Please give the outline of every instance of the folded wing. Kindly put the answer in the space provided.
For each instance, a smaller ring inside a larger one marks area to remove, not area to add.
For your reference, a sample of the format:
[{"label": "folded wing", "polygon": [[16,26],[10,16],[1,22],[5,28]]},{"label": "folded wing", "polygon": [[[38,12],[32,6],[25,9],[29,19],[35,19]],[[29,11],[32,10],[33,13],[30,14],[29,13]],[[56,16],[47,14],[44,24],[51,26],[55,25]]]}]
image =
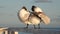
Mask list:
[{"label": "folded wing", "polygon": [[41,18],[42,20],[45,24],[49,24],[50,22],[50,18],[45,14],[44,13],[41,8],[34,6],[32,6],[32,10],[34,14]]},{"label": "folded wing", "polygon": [[50,19],[47,15],[40,13],[42,14],[37,15],[40,17],[41,17],[41,18],[45,24],[49,24],[50,23]]}]

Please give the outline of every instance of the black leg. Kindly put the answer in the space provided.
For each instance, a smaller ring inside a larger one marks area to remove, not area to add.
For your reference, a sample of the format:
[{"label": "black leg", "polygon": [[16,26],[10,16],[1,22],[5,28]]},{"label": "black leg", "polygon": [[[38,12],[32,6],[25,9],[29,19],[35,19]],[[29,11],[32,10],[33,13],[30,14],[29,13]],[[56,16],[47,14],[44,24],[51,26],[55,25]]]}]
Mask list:
[{"label": "black leg", "polygon": [[28,28],[29,24],[27,24],[26,28]]},{"label": "black leg", "polygon": [[40,29],[40,24],[38,24],[38,29]]},{"label": "black leg", "polygon": [[36,29],[35,25],[33,25],[34,27],[34,29]]}]

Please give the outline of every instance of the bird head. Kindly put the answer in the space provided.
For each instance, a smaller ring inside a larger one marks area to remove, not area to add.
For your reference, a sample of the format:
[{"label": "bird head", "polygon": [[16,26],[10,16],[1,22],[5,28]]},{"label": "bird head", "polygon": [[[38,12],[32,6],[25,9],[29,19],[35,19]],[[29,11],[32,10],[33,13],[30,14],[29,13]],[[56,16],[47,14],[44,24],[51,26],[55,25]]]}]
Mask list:
[{"label": "bird head", "polygon": [[34,10],[36,7],[37,6],[32,6],[31,10],[34,11]]},{"label": "bird head", "polygon": [[22,9],[26,10],[28,9],[24,6],[23,5]]},{"label": "bird head", "polygon": [[38,12],[36,13],[41,12],[42,12],[41,8],[40,8],[36,6],[32,6],[31,10],[34,12]]}]

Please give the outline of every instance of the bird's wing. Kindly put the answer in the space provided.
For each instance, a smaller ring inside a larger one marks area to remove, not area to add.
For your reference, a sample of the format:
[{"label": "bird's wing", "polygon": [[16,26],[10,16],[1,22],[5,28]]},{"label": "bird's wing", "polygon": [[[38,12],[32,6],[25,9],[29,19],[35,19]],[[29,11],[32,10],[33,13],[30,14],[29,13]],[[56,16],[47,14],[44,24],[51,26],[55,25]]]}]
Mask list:
[{"label": "bird's wing", "polygon": [[20,9],[17,14],[19,20],[22,22],[22,19],[20,17]]},{"label": "bird's wing", "polygon": [[18,14],[18,18],[22,21],[23,21],[27,20],[30,14],[27,10],[22,9],[20,10],[19,10]]},{"label": "bird's wing", "polygon": [[50,18],[45,14],[43,12],[41,8],[38,7],[34,9],[36,13],[34,13],[38,15],[38,17],[40,17],[45,24],[49,24],[50,22]]},{"label": "bird's wing", "polygon": [[50,23],[50,19],[47,15],[40,13],[42,14],[38,15],[40,18],[41,16],[41,18],[45,24],[49,24]]}]

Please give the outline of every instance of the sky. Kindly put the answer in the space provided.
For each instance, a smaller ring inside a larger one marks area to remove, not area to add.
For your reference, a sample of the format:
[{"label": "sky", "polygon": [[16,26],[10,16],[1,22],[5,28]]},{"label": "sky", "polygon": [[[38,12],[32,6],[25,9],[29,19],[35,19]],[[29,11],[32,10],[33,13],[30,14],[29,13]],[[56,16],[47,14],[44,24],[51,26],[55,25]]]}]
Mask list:
[{"label": "sky", "polygon": [[[43,2],[41,1],[40,3],[40,0],[0,0],[0,27],[22,27],[27,26],[19,20],[17,15],[18,11],[19,10],[20,10],[22,6],[26,6],[26,7],[30,12],[31,10],[31,6],[34,5],[40,7],[46,15],[48,15],[51,19],[51,21],[49,25],[46,25],[43,23],[42,22],[40,26],[46,28],[44,27],[49,28],[60,28],[60,0],[43,0]],[[31,25],[30,24],[30,26],[31,26]]]}]

